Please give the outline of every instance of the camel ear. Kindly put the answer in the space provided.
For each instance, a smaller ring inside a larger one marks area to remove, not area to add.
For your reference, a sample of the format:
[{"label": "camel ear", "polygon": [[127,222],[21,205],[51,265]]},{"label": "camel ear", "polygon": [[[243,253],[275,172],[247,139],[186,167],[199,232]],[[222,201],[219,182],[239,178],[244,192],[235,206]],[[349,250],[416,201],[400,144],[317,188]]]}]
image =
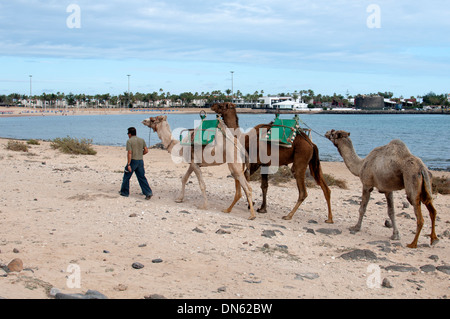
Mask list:
[{"label": "camel ear", "polygon": [[350,132],[348,132],[347,137],[350,136]]}]

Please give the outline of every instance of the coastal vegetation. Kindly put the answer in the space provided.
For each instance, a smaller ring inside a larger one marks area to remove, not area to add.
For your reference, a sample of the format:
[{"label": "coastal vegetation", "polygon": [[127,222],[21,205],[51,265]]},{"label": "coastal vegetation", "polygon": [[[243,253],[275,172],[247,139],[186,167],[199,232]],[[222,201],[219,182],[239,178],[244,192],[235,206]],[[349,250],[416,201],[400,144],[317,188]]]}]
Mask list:
[{"label": "coastal vegetation", "polygon": [[57,149],[64,153],[68,154],[79,155],[96,155],[97,153],[92,147],[92,139],[82,139],[72,138],[68,136],[64,138],[57,138],[53,140],[50,145],[53,149]]},{"label": "coastal vegetation", "polygon": [[6,146],[7,151],[8,150],[22,152],[28,152],[28,146],[24,143],[19,141],[9,140]]},{"label": "coastal vegetation", "polygon": [[[177,94],[164,91],[162,88],[151,93],[131,92],[125,92],[121,94],[115,95],[109,93],[103,94],[77,94],[69,93],[67,94],[59,92],[55,93],[45,93],[30,96],[24,94],[14,93],[7,95],[0,95],[0,106],[20,106],[29,105],[40,107],[57,108],[62,106],[75,107],[73,106],[84,107],[113,108],[119,107],[121,108],[142,107],[201,107],[217,101],[234,101],[238,100],[245,104],[258,103],[258,99],[265,95],[264,90],[244,94],[239,90],[232,92],[228,89],[223,92],[220,90],[214,90],[210,92],[185,92]],[[267,94],[267,96],[292,97],[293,100],[299,99],[304,101],[309,104],[309,107],[322,107],[323,104],[328,104],[337,105],[341,107],[347,107],[351,105],[352,99],[360,95],[350,95],[348,91],[345,95],[339,94],[327,95],[316,93],[309,88],[308,90],[296,90],[292,92],[281,92],[273,94]],[[380,96],[395,102],[399,102],[403,100],[411,101],[408,107],[415,108],[420,108],[424,106],[438,106],[449,107],[448,94],[437,94],[432,92],[422,95],[407,97],[400,96],[395,98],[393,92],[378,92],[365,94],[367,96]]]}]

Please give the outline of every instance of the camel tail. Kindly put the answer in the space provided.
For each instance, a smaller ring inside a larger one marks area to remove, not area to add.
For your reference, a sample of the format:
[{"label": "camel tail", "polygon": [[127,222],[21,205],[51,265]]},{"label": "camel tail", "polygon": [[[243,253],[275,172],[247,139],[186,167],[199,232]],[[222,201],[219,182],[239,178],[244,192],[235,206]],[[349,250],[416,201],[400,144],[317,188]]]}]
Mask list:
[{"label": "camel tail", "polygon": [[430,172],[426,169],[422,169],[421,171],[422,179],[422,186],[421,201],[425,204],[430,203],[432,200],[432,182],[431,180],[432,176]]},{"label": "camel tail", "polygon": [[317,184],[320,184],[321,176],[321,168],[319,156],[319,152],[318,147],[314,144],[312,144],[313,148],[313,155],[309,163],[310,172]]}]

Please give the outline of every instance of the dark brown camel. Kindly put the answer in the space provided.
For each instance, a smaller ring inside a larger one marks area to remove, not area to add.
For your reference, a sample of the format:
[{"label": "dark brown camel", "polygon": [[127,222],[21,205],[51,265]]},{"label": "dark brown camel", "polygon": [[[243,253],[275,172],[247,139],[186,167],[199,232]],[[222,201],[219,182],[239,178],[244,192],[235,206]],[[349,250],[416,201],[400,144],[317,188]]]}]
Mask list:
[{"label": "dark brown camel", "polygon": [[[296,180],[299,194],[297,203],[289,214],[282,218],[289,221],[293,216],[302,202],[306,199],[307,195],[305,180],[305,175],[308,165],[311,173],[317,184],[322,188],[328,207],[328,219],[324,222],[329,223],[333,223],[330,196],[331,192],[324,179],[320,164],[318,148],[309,138],[305,133],[299,132],[295,138],[292,147],[281,147],[277,145],[278,157],[278,161],[277,165],[281,166],[293,163],[291,170]],[[254,174],[259,167],[266,168],[270,166],[272,162],[265,162],[260,158],[260,154],[267,154],[270,158],[272,147],[271,142],[259,141],[259,130],[271,128],[272,124],[262,124],[255,126],[253,130],[245,134],[241,133],[236,112],[235,105],[229,102],[214,104],[210,109],[221,115],[227,127],[234,130],[236,135],[240,135],[241,142],[245,147],[249,155],[250,167],[250,175]],[[266,170],[261,172],[261,187],[263,195],[263,200],[261,206],[257,211],[260,213],[267,213],[267,207],[266,198],[268,186],[268,174]],[[251,148],[255,148],[256,143],[257,151],[253,150],[254,157],[250,156],[252,152]],[[263,152],[259,152],[261,148],[264,148]]]}]

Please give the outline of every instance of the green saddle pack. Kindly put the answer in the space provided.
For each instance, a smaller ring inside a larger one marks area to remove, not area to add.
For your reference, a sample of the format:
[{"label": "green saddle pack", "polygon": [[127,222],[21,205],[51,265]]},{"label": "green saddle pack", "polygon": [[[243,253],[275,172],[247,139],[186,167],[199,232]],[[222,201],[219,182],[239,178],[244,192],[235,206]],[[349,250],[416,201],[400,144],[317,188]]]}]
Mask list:
[{"label": "green saddle pack", "polygon": [[298,115],[295,115],[293,119],[280,119],[278,113],[272,125],[272,126],[268,131],[266,135],[259,138],[264,141],[274,143],[278,143],[280,146],[291,147],[294,140],[298,132],[301,130],[303,131],[309,136],[310,130],[300,128]]},{"label": "green saddle pack", "polygon": [[[189,129],[181,131],[180,135],[180,139],[181,145],[206,145],[214,141],[216,133],[218,126],[219,120],[215,119],[216,120],[206,120],[206,114],[201,114],[200,116],[202,120],[200,124],[197,128],[193,129]],[[188,131],[188,138],[184,138],[183,132]]]}]

